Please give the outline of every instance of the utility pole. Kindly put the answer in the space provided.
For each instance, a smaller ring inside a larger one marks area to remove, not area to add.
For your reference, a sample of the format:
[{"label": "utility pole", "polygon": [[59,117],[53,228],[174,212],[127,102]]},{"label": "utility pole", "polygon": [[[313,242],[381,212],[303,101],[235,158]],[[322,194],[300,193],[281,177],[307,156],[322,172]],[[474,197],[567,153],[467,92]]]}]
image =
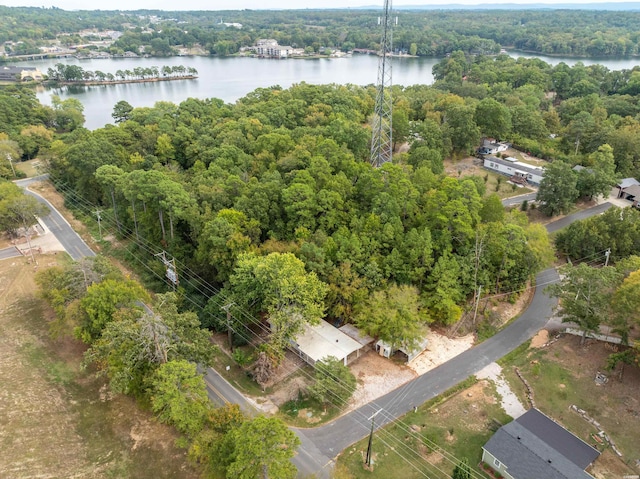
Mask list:
[{"label": "utility pole", "polygon": [[606,258],[604,266],[608,266],[608,264],[610,256],[611,251],[609,247],[605,252],[605,256]]},{"label": "utility pole", "polygon": [[95,215],[96,213],[99,229],[99,236],[101,242],[103,238],[102,239],[101,220],[101,216],[102,210],[96,209]]},{"label": "utility pole", "polygon": [[228,304],[221,307],[221,309],[225,311],[226,313],[226,320],[228,335],[228,341],[230,350],[233,354],[233,342],[231,324],[231,317],[230,308],[236,304],[232,302]]},{"label": "utility pole", "polygon": [[384,0],[383,15],[379,20],[382,25],[381,51],[378,68],[377,91],[372,127],[372,135],[370,155],[370,162],[375,168],[392,161],[393,142],[392,137],[392,99],[391,95],[392,79],[392,37],[391,0]]},{"label": "utility pole", "polygon": [[14,166],[12,160],[12,156],[9,154],[7,154],[6,157],[10,164],[14,178],[17,178]]},{"label": "utility pole", "polygon": [[166,251],[163,250],[162,252],[154,255],[155,257],[159,257],[165,266],[166,268],[166,272],[165,277],[173,284],[173,289],[175,292],[179,283],[175,261],[175,258],[168,259]]},{"label": "utility pole", "polygon": [[368,419],[371,420],[371,429],[369,438],[365,464],[370,468],[372,459],[372,443],[375,424],[375,418],[382,410],[381,408]]},{"label": "utility pole", "polygon": [[480,299],[481,295],[482,285],[479,285],[477,295],[475,308],[474,312],[473,323],[475,326],[476,320]]}]

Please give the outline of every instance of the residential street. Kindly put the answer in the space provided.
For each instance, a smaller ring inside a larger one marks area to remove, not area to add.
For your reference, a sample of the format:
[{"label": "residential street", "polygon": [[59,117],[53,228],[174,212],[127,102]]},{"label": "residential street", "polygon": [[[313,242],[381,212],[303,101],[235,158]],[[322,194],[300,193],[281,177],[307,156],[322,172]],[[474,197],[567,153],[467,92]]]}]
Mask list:
[{"label": "residential street", "polygon": [[[517,319],[496,335],[399,388],[355,410],[324,426],[311,429],[294,429],[302,441],[302,446],[293,461],[299,471],[300,477],[315,474],[319,477],[328,478],[331,464],[338,453],[351,444],[366,436],[370,428],[369,416],[382,409],[376,420],[376,426],[381,426],[405,414],[426,401],[442,393],[505,355],[536,334],[550,319],[556,300],[545,294],[544,285],[559,280],[556,270],[551,268],[538,274],[536,280],[537,287],[531,304]],[[96,255],[91,250],[51,204],[35,193],[25,190],[48,206],[52,212],[42,220],[59,240],[73,259]],[[211,400],[219,404],[227,402],[238,403],[246,413],[253,413],[256,408],[216,371],[208,368],[205,378]],[[613,205],[606,203],[569,216],[547,225],[548,232],[556,231],[574,221],[601,213]],[[15,182],[22,187],[45,178],[38,177]]]},{"label": "residential street", "polygon": [[508,206],[519,205],[523,203],[521,202],[525,201],[531,202],[535,200],[538,192],[533,192],[526,194],[508,198],[503,199],[502,202],[503,206],[507,207]]},{"label": "residential street", "polygon": [[602,213],[615,205],[611,204],[613,203],[606,202],[593,207],[567,216],[551,223],[546,226],[548,232],[551,233],[555,232],[567,226],[575,221],[587,218]]}]

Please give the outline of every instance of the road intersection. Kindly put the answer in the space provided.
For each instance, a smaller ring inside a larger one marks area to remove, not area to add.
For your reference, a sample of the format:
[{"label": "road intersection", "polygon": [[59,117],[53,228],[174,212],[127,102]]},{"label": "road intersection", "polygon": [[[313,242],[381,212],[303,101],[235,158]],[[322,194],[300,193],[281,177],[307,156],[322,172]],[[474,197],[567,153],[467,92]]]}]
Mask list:
[{"label": "road intersection", "polygon": [[[536,278],[537,287],[531,304],[519,317],[496,335],[393,391],[323,426],[311,429],[292,428],[300,437],[302,445],[293,461],[302,477],[314,474],[318,477],[328,478],[334,459],[343,449],[369,434],[370,423],[366,419],[381,408],[383,412],[377,419],[377,426],[381,427],[395,420],[428,400],[441,394],[505,355],[535,335],[550,319],[557,301],[547,295],[542,285],[558,281],[558,274],[553,267],[538,274]],[[51,211],[49,215],[41,219],[56,237],[74,260],[96,255],[48,200],[25,188],[30,184],[47,178],[43,176],[15,182],[29,194],[47,205]],[[251,400],[247,399],[230,384],[215,370],[208,368],[204,375],[210,399],[216,404],[237,403],[245,413],[254,414],[257,409]],[[556,231],[574,221],[602,213],[613,205],[606,203],[569,216],[547,225],[547,231]]]}]

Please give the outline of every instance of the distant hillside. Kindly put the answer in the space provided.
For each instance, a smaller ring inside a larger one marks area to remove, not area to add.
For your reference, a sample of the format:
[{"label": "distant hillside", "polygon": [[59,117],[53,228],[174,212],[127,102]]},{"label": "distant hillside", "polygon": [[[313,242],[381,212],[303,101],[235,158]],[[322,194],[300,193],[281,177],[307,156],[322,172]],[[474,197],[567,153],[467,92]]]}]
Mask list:
[{"label": "distant hillside", "polygon": [[[548,3],[522,4],[491,4],[491,3],[475,5],[454,4],[432,5],[397,5],[393,7],[396,10],[556,10],[560,9],[565,10],[597,10],[620,11],[640,11],[640,2],[619,2],[615,3],[588,3],[578,4],[560,3],[556,4]],[[379,9],[380,6],[361,7],[367,9]]]}]

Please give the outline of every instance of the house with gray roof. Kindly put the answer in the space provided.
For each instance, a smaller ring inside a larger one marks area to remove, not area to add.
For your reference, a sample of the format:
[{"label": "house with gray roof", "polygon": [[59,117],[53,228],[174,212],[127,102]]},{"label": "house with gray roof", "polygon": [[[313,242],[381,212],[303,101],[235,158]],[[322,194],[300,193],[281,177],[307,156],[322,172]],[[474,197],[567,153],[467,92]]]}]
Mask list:
[{"label": "house with gray roof", "polygon": [[601,453],[594,448],[533,407],[523,415],[499,429],[483,447],[482,461],[508,479],[594,479],[585,471]]},{"label": "house with gray roof", "polygon": [[633,206],[639,207],[640,201],[640,182],[634,178],[623,178],[616,186],[618,189],[618,198],[626,199],[633,202]]}]

